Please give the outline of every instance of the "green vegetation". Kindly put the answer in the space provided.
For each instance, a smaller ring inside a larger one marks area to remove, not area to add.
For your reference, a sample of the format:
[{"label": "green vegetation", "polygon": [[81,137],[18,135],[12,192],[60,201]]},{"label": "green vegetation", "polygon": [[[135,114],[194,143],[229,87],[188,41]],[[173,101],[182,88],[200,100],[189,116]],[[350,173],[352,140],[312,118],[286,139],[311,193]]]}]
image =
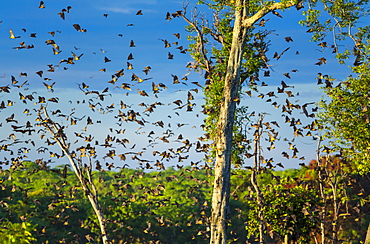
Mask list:
[{"label": "green vegetation", "polygon": [[[111,171],[94,171],[93,176],[100,194],[103,211],[108,221],[107,228],[113,243],[207,243],[209,232],[210,200],[212,185],[212,171],[209,167],[193,166],[175,170],[171,168],[161,171],[144,172],[143,170],[123,169],[119,172]],[[22,168],[0,171],[0,216],[2,229],[0,235],[2,243],[100,243],[98,222],[82,190],[74,173],[67,168],[67,174],[63,174],[64,166],[54,168],[44,167],[31,162],[24,162]],[[267,171],[261,174],[259,180],[266,204],[263,209],[264,220],[267,224],[266,233],[269,237],[266,243],[277,243],[283,240],[286,234],[292,240],[309,243],[318,232],[320,222],[319,211],[323,206],[316,183],[315,165],[313,161],[309,167],[294,170],[278,171]],[[250,170],[234,169],[231,175],[231,219],[229,225],[230,243],[243,243],[247,240],[253,242],[257,233],[255,193],[250,183]],[[352,240],[363,238],[370,219],[365,215],[370,211],[368,201],[370,190],[366,183],[367,178],[358,174],[350,174],[346,177],[353,184],[347,184],[345,204],[340,208],[341,214],[338,223],[341,227],[339,234],[341,239],[348,243]],[[327,208],[332,209],[332,199],[329,199]]]},{"label": "green vegetation", "polygon": [[330,143],[334,150],[341,151],[345,157],[349,159],[356,166],[356,170],[364,174],[369,172],[370,144],[370,101],[369,96],[370,92],[369,83],[370,76],[369,71],[369,63],[364,63],[360,65],[353,67],[354,77],[350,77],[335,87],[328,85],[324,88],[324,92],[329,96],[329,101],[321,101],[322,113],[320,114],[321,122],[325,127],[327,133],[325,137],[330,139]]}]

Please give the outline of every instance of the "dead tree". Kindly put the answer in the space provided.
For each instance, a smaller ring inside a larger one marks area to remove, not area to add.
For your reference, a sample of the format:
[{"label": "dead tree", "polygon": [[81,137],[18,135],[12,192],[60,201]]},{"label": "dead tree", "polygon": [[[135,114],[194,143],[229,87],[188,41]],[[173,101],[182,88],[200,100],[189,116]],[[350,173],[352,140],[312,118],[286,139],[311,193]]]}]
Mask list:
[{"label": "dead tree", "polygon": [[68,159],[89,201],[94,211],[99,223],[101,234],[102,242],[106,244],[110,243],[108,237],[106,226],[106,220],[102,211],[98,198],[98,192],[92,178],[92,163],[91,158],[95,153],[95,149],[89,146],[78,148],[87,159],[87,164],[82,164],[82,159],[77,157],[74,152],[71,152],[70,145],[67,140],[67,136],[64,131],[65,127],[54,121],[50,117],[45,106],[41,106],[38,116],[41,123],[51,135],[63,152]]}]

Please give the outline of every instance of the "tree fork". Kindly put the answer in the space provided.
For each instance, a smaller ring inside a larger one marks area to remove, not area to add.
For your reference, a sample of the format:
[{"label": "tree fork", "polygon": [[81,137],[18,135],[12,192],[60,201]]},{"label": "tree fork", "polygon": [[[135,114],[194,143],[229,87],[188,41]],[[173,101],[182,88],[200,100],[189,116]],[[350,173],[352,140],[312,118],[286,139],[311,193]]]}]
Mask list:
[{"label": "tree fork", "polygon": [[229,210],[230,182],[231,156],[232,137],[236,104],[236,99],[238,95],[240,75],[240,70],[244,44],[247,32],[247,28],[242,25],[243,17],[246,16],[246,8],[243,0],[236,1],[235,22],[233,30],[233,38],[227,68],[223,93],[217,130],[216,149],[216,157],[214,185],[212,201],[211,228],[211,236],[210,243],[215,244],[226,244],[228,215]]},{"label": "tree fork", "polygon": [[263,7],[252,16],[248,18],[248,0],[236,0],[235,5],[235,17],[232,41],[227,67],[219,117],[217,128],[216,149],[216,158],[214,174],[214,183],[212,201],[212,209],[210,225],[211,233],[210,244],[226,244],[227,236],[227,230],[229,206],[230,186],[231,154],[233,129],[236,106],[236,102],[240,85],[240,70],[242,62],[242,57],[245,43],[248,31],[256,22],[270,12],[278,9],[287,8],[297,4],[301,1],[293,0],[285,2],[280,2],[269,5]]}]

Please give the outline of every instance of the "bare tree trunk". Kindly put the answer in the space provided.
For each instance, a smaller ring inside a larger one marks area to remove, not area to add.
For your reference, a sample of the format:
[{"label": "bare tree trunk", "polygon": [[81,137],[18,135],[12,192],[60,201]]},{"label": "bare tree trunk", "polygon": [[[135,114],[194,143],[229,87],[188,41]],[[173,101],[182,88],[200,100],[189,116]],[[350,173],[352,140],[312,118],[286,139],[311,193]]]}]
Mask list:
[{"label": "bare tree trunk", "polygon": [[260,143],[262,132],[262,127],[263,115],[261,114],[258,122],[256,126],[256,129],[254,135],[254,167],[251,176],[251,183],[253,186],[255,190],[256,194],[258,210],[258,214],[257,218],[259,223],[259,243],[262,244],[264,243],[264,236],[263,232],[264,228],[263,217],[263,210],[262,212],[263,204],[263,197],[260,190],[257,180],[257,178],[260,172],[260,164],[261,158],[260,151],[261,153]]},{"label": "bare tree trunk", "polygon": [[248,16],[248,0],[236,0],[234,4],[235,8],[235,17],[233,31],[233,35],[224,83],[223,98],[222,98],[217,130],[216,147],[216,156],[214,186],[213,191],[211,221],[210,225],[211,231],[210,244],[226,244],[226,237],[229,206],[230,184],[231,154],[233,129],[237,98],[240,87],[240,72],[242,61],[243,50],[248,31],[256,22],[270,12],[278,9],[291,7],[299,2],[296,0],[284,1],[264,6],[252,16]]},{"label": "bare tree trunk", "polygon": [[214,185],[212,201],[211,230],[211,236],[210,243],[215,244],[226,244],[227,234],[226,236],[229,207],[230,185],[231,152],[232,144],[232,139],[234,120],[236,105],[236,99],[238,95],[240,75],[240,69],[242,60],[243,48],[246,37],[247,30],[242,24],[243,16],[245,16],[245,10],[242,0],[236,0],[236,6],[240,6],[235,11],[235,21],[233,31],[233,36],[229,59],[228,62],[223,93],[223,99],[221,103],[220,113],[218,123],[218,133],[216,141],[216,159]]},{"label": "bare tree trunk", "polygon": [[86,168],[82,168],[76,158],[72,156],[69,147],[69,143],[66,142],[67,136],[64,134],[63,127],[51,120],[49,116],[45,107],[42,107],[43,112],[46,119],[42,120],[45,127],[51,134],[61,149],[68,159],[75,173],[78,178],[83,189],[88,198],[98,220],[101,232],[101,236],[103,244],[107,244],[111,242],[109,242],[107,233],[106,228],[106,224],[104,216],[99,204],[98,199],[98,193],[94,183],[92,179],[92,165],[90,156],[86,155],[89,164]]},{"label": "bare tree trunk", "polygon": [[370,243],[370,224],[369,224],[366,236],[365,242],[363,243],[368,244]]},{"label": "bare tree trunk", "polygon": [[88,198],[91,204],[98,219],[99,224],[101,233],[101,237],[103,242],[103,244],[107,244],[110,243],[108,239],[108,237],[106,229],[106,222],[104,218],[103,212],[102,212],[99,204],[96,198],[91,194],[90,195],[89,193]]},{"label": "bare tree trunk", "polygon": [[287,233],[284,237],[284,244],[289,244],[289,240],[288,235]]},{"label": "bare tree trunk", "polygon": [[98,194],[98,192],[92,178],[92,166],[91,157],[88,155],[86,155],[88,159],[89,164],[86,170],[87,179],[89,184],[92,187],[89,190],[88,198],[91,204],[98,219],[99,224],[101,232],[101,236],[103,243],[103,244],[107,244],[111,242],[109,241],[108,237],[108,234],[106,228],[106,220],[105,220],[103,212],[99,203]]},{"label": "bare tree trunk", "polygon": [[318,143],[316,156],[318,172],[318,179],[319,183],[320,195],[324,205],[323,206],[321,210],[320,216],[321,218],[320,228],[321,232],[321,244],[324,244],[325,242],[325,227],[326,209],[326,204],[325,185],[323,173],[323,166],[321,162],[320,155],[320,148],[322,139],[320,136],[318,139]]},{"label": "bare tree trunk", "polygon": [[338,182],[337,175],[333,175],[333,173],[330,178],[334,179],[333,182],[330,183],[332,190],[333,197],[333,201],[332,228],[332,242],[333,244],[337,244],[338,242],[337,227],[338,221],[338,215],[340,206],[340,202],[338,202],[337,190],[338,186]]},{"label": "bare tree trunk", "polygon": [[[80,182],[82,187],[83,188],[94,211],[98,219],[99,225],[101,232],[101,236],[103,244],[108,244],[109,242],[107,233],[106,228],[106,224],[105,220],[104,215],[100,207],[100,205],[98,201],[98,193],[94,184],[91,177],[91,169],[92,171],[91,161],[90,157],[87,155],[89,162],[90,167],[86,170],[87,172],[87,177],[84,176],[82,172],[81,168],[78,167],[77,164],[68,149],[63,146],[59,141],[57,141],[62,150],[66,155],[70,162],[74,170],[74,171]],[[88,185],[89,183],[90,187]]]}]

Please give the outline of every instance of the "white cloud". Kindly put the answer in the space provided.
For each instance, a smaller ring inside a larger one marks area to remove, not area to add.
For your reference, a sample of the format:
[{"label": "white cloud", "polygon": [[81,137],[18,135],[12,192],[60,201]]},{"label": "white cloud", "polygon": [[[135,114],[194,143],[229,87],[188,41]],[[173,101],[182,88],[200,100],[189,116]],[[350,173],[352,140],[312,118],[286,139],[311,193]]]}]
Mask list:
[{"label": "white cloud", "polygon": [[112,7],[106,7],[104,8],[98,8],[100,9],[108,12],[121,13],[127,14],[132,13],[135,11],[137,11],[137,9],[132,8],[128,8]]},{"label": "white cloud", "polygon": [[143,9],[143,5],[144,7],[148,5],[155,5],[159,3],[155,0],[136,0],[135,2],[129,3],[125,2],[124,4],[122,1],[114,1],[109,3],[109,6],[105,7],[106,6],[106,2],[102,2],[102,5],[104,5],[104,7],[99,6],[96,8],[109,12],[117,13],[130,14],[135,13],[140,9],[144,11],[142,12],[157,12],[151,8],[150,9],[144,8]]},{"label": "white cloud", "polygon": [[[118,13],[128,14],[132,14],[136,13],[139,9],[140,8],[126,7],[105,7],[103,8],[98,8],[101,10],[109,12]],[[157,11],[150,9],[140,9],[145,13],[152,12],[156,13]]]}]

